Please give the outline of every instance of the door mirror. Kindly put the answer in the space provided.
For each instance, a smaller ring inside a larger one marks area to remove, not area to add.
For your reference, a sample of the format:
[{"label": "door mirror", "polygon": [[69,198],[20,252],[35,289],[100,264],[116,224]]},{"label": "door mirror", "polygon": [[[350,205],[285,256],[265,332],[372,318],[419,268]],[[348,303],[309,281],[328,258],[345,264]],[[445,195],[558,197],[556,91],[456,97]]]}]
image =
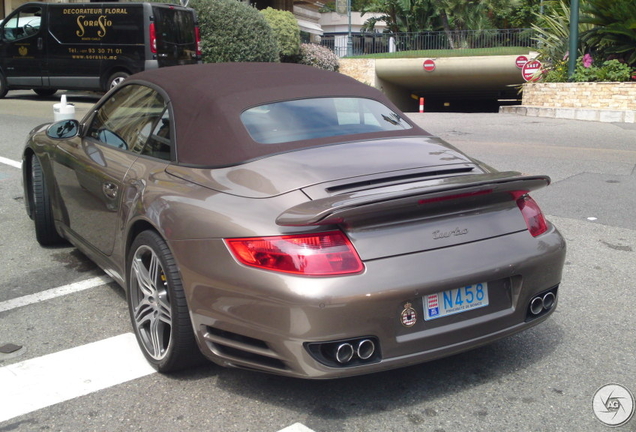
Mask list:
[{"label": "door mirror", "polygon": [[64,120],[51,124],[48,128],[46,133],[48,137],[55,139],[63,139],[70,138],[74,137],[78,135],[80,129],[80,125],[78,121],[73,119],[68,120]]}]

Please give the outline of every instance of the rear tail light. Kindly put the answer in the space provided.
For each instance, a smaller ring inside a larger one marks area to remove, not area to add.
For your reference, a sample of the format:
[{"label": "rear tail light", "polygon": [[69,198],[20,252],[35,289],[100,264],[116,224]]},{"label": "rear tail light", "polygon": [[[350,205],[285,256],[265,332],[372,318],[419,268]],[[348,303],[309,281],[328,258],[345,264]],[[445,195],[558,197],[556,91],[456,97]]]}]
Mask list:
[{"label": "rear tail light", "polygon": [[151,22],[149,26],[149,31],[150,49],[153,54],[157,54],[157,44],[155,26],[154,22]]},{"label": "rear tail light", "polygon": [[364,267],[355,249],[347,237],[339,230],[325,233],[253,238],[228,239],[224,240],[232,253],[238,261],[245,265],[262,269],[307,276],[325,276],[351,274],[361,272]]},{"label": "rear tail light", "polygon": [[197,25],[195,28],[196,49],[196,54],[197,56],[201,56],[202,55],[201,38],[200,33],[200,29]]},{"label": "rear tail light", "polygon": [[537,203],[528,195],[523,195],[518,198],[516,202],[524,218],[529,231],[532,236],[535,237],[547,231],[548,228],[547,223],[543,214]]}]

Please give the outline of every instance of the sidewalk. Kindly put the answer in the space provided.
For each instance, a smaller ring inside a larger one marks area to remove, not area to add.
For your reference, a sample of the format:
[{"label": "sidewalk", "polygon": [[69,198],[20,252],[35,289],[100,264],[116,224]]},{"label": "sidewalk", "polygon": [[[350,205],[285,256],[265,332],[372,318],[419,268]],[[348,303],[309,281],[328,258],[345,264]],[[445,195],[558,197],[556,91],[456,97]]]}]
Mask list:
[{"label": "sidewalk", "polygon": [[528,106],[501,106],[498,112],[535,117],[541,117],[565,119],[572,119],[588,121],[595,121],[611,123],[636,123],[636,111],[626,110],[612,110],[579,108],[555,108]]}]

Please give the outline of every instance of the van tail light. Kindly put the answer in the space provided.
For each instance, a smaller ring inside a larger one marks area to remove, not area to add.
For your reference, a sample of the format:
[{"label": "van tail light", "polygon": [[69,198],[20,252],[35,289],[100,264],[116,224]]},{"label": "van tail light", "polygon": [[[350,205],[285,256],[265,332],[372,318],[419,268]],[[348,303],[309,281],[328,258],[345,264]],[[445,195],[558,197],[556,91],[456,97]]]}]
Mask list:
[{"label": "van tail light", "polygon": [[226,239],[225,241],[229,249],[238,261],[245,265],[266,270],[288,273],[305,276],[327,276],[351,274],[363,271],[364,266],[350,240],[340,230],[322,233],[284,236]]},{"label": "van tail light", "polygon": [[150,49],[153,54],[157,54],[157,42],[156,35],[155,26],[154,22],[151,22],[149,26],[149,31]]},{"label": "van tail light", "polygon": [[200,57],[202,54],[201,37],[200,33],[200,29],[197,25],[195,28],[196,49],[196,55]]},{"label": "van tail light", "polygon": [[531,236],[536,237],[548,230],[548,226],[545,218],[537,203],[528,195],[525,194],[517,198],[516,202],[523,216]]}]

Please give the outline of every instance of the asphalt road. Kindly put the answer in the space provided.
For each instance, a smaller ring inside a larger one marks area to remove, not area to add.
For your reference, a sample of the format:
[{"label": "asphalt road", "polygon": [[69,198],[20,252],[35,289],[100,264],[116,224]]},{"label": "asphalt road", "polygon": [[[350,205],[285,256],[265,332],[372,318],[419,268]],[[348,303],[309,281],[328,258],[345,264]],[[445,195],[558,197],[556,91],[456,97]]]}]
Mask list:
[{"label": "asphalt road", "polygon": [[[301,381],[211,365],[169,376],[143,372],[95,391],[0,421],[0,432],[44,430],[65,431],[277,431],[284,430],[325,432],[352,431],[592,431],[612,430],[595,419],[591,402],[598,387],[617,382],[636,392],[636,322],[633,274],[636,267],[636,125],[531,118],[499,114],[412,113],[412,118],[431,132],[498,169],[550,175],[554,184],[533,194],[550,220],[559,228],[568,242],[568,254],[557,311],[547,322],[521,334],[469,352],[425,364],[379,374],[332,381]],[[10,343],[22,348],[9,354],[0,354],[0,418],[23,389],[3,386],[2,378],[12,365],[27,370],[38,362],[51,365],[60,353],[78,353],[54,365],[47,375],[72,374],[75,362],[110,372],[82,350],[130,333],[131,329],[123,292],[113,283],[97,283],[96,287],[23,304],[19,301],[104,274],[73,247],[39,248],[30,221],[24,212],[20,169],[0,161],[0,256],[0,349]],[[31,128],[52,118],[53,97],[42,101],[26,92],[12,92],[0,102],[0,157],[19,162],[25,135]],[[69,100],[76,103],[78,115],[87,112],[94,97],[69,95]],[[33,400],[39,397],[44,376],[32,382]],[[635,418],[618,430],[636,431]],[[107,350],[99,358],[109,359]],[[109,377],[95,376],[93,381]]]}]

